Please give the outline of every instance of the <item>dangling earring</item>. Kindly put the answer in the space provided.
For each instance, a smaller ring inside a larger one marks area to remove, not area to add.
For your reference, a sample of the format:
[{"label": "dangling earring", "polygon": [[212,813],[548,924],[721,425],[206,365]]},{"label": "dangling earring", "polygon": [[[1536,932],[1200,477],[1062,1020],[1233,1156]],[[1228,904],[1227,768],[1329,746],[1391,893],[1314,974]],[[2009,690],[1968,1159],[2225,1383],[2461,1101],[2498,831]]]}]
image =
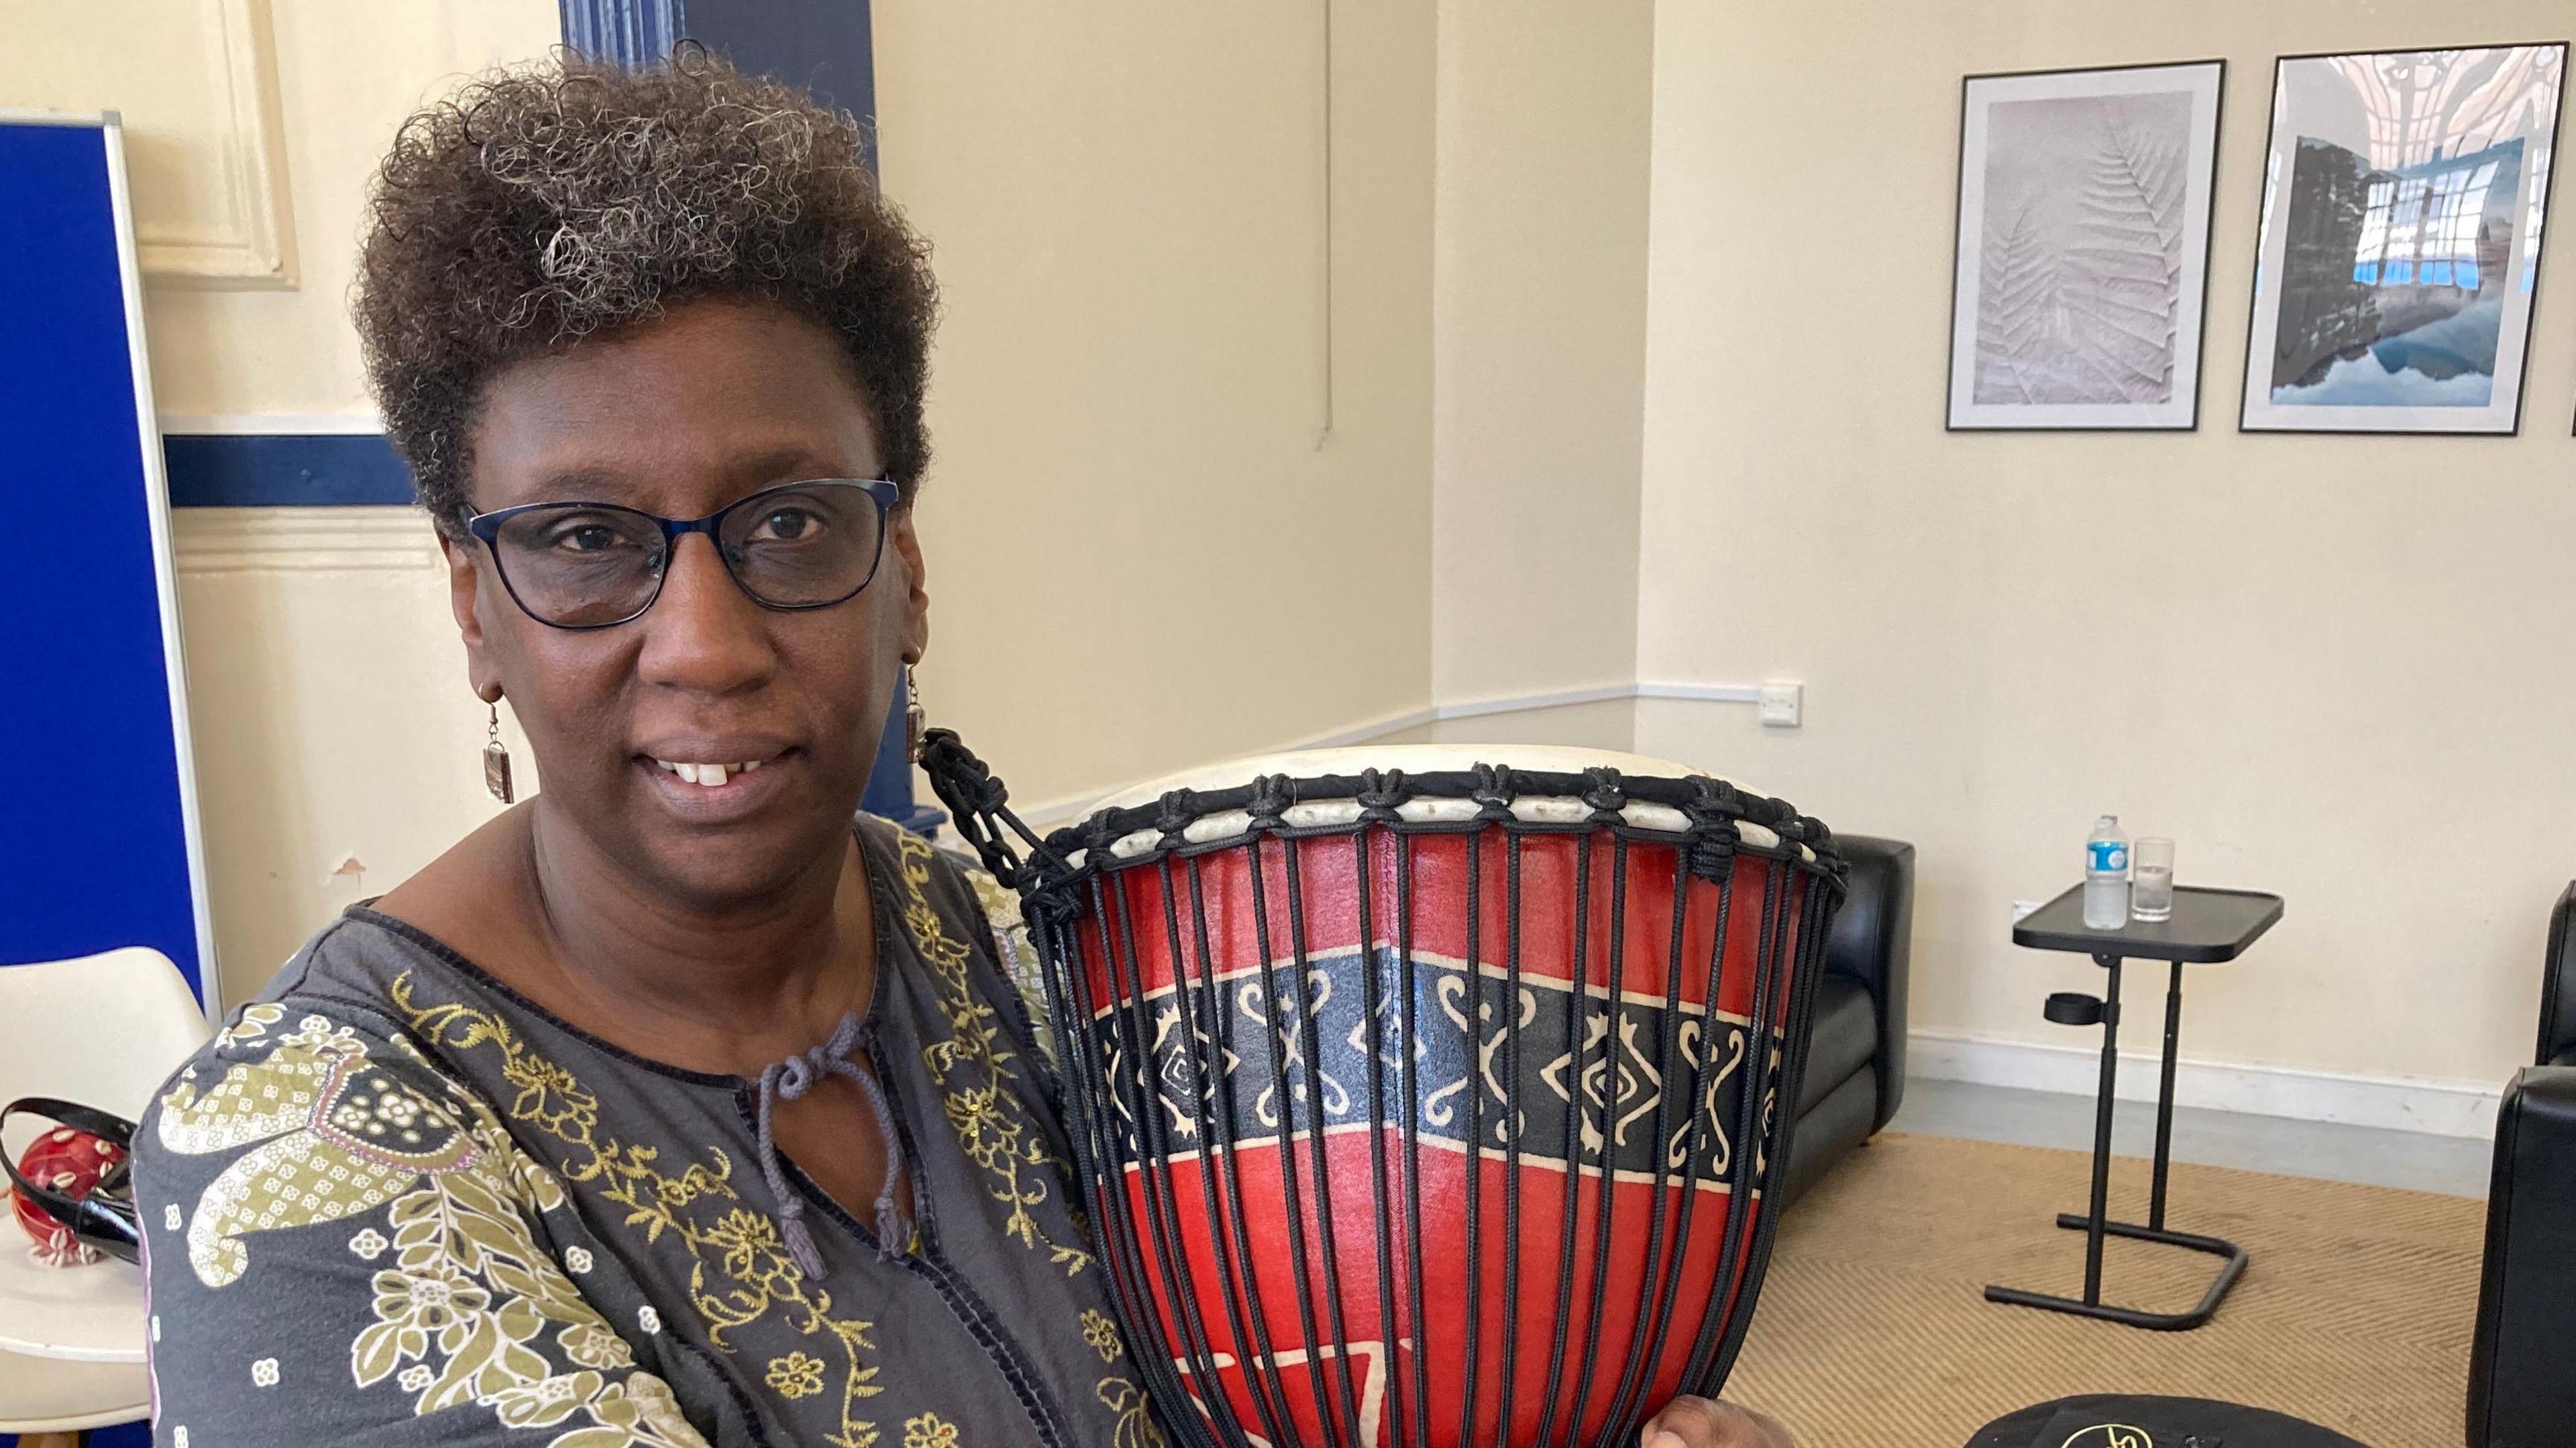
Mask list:
[{"label": "dangling earring", "polygon": [[906,712],[907,758],[916,764],[921,760],[926,723],[926,716],[911,667],[903,671],[908,700]]},{"label": "dangling earring", "polygon": [[506,805],[514,802],[511,760],[509,753],[501,738],[496,701],[491,704],[489,739],[482,752],[483,774],[487,788],[494,797]]}]

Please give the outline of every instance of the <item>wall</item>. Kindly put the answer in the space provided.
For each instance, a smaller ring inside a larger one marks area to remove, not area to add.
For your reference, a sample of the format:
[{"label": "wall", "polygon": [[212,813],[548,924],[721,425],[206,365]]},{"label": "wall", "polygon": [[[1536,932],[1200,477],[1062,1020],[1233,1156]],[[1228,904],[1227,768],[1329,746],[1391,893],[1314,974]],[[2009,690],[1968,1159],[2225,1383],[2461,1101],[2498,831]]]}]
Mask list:
[{"label": "wall", "polygon": [[[2280,891],[2288,915],[2240,966],[2194,971],[2184,1045],[2192,1056],[2326,1071],[2495,1083],[2528,1054],[2545,909],[2576,866],[2576,758],[2565,742],[2576,690],[2565,641],[2576,634],[2576,490],[2569,485],[2576,281],[2564,256],[2544,266],[2523,437],[2491,440],[2239,435],[2234,426],[2273,55],[2292,52],[2563,36],[2562,5],[2481,0],[2442,13],[2329,0],[2161,5],[1945,0],[1897,9],[1841,1],[1788,8],[1658,8],[1638,651],[1645,676],[1806,679],[1807,727],[1757,736],[1705,705],[1646,702],[1637,746],[1737,771],[1845,830],[1903,835],[1921,845],[1914,1017],[1927,1030],[2066,1045],[2090,1041],[2039,1020],[2045,990],[2100,988],[2090,964],[2008,947],[2009,902],[2049,896],[2075,879],[2080,842],[2098,811],[2178,839],[2181,880]],[[1942,428],[1959,78],[1965,72],[2227,57],[2200,431],[2169,435],[1945,435]],[[2153,978],[2132,985],[2139,1021],[2155,1009]]]},{"label": "wall", "polygon": [[[0,88],[12,102],[122,111],[128,123],[155,395],[166,427],[195,432],[348,432],[374,429],[345,303],[365,175],[401,118],[454,74],[541,52],[558,34],[552,0],[452,0],[359,8],[316,0],[150,0],[126,7],[51,6],[0,61]],[[341,903],[388,888],[490,812],[476,764],[484,717],[468,693],[427,526],[407,509],[179,509],[174,540],[218,951],[226,999],[246,996]],[[353,858],[364,872],[333,874]]]},{"label": "wall", "polygon": [[[875,15],[883,169],[888,188],[934,243],[946,306],[930,398],[937,458],[920,506],[933,598],[934,644],[920,677],[932,720],[954,726],[1040,811],[1176,768],[1416,710],[1426,701],[1429,649],[1432,32],[1427,5],[1332,7],[1330,272],[1326,286],[1324,6],[1211,7],[1188,0],[1125,0],[1056,10],[952,0],[878,0]],[[1324,433],[1327,301],[1330,309],[1330,433]]]},{"label": "wall", "polygon": [[[887,183],[934,242],[948,304],[930,407],[938,456],[921,512],[932,561],[936,646],[922,678],[930,703],[1031,796],[1084,796],[1138,776],[1422,709],[1429,680],[1430,308],[1434,64],[1430,7],[1338,7],[1332,55],[1331,273],[1326,291],[1323,7],[1241,14],[1179,3],[1092,6],[1048,16],[1017,6],[879,0],[876,16]],[[184,432],[371,432],[346,301],[365,176],[403,115],[465,71],[542,53],[559,35],[553,0],[443,0],[386,8],[296,0],[148,0],[146,15],[60,10],[0,73],[11,100],[124,110],[132,126],[155,382],[165,425]],[[406,508],[182,508],[174,526],[218,941],[228,999],[244,997],[341,904],[391,887],[495,809],[479,782],[484,713],[466,691],[429,530]],[[1324,429],[1327,296],[1331,301],[1331,432]]]},{"label": "wall", "polygon": [[[1433,697],[1448,702],[1623,682],[1635,677],[1638,475],[1646,328],[1645,255],[1655,20],[1650,0],[1552,0],[1531,6],[1452,0],[1439,6],[1439,45],[1432,663]],[[1625,711],[1603,735],[1589,716],[1572,725],[1597,747],[1627,747]]]}]

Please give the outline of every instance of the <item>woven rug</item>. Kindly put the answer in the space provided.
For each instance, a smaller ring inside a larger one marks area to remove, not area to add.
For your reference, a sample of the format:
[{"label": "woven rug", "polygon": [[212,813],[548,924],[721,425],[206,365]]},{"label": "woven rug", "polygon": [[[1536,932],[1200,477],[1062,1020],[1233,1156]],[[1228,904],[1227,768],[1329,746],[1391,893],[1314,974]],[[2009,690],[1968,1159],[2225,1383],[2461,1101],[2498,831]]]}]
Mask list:
[{"label": "woven rug", "polygon": [[[2030,1403],[2083,1393],[2165,1394],[2220,1399],[2273,1409],[2335,1429],[2376,1448],[2453,1448],[2462,1441],[2466,1379],[2485,1207],[2472,1199],[2179,1164],[2173,1168],[2168,1226],[2234,1239],[2252,1254],[2246,1274],[2211,1323],[2191,1333],[2162,1333],[1982,1301],[1986,1282],[2079,1294],[2084,1235],[2054,1228],[2054,1213],[2086,1206],[2090,1160],[2085,1154],[1886,1132],[1837,1168],[1783,1219],[1764,1295],[1725,1394],[1783,1419],[1803,1448],[1959,1448],[1980,1425]],[[2195,1304],[2220,1258],[2113,1239],[2105,1256],[2105,1300],[2163,1312]],[[2112,1174],[2112,1215],[2143,1219],[2148,1163],[2118,1158]]]}]

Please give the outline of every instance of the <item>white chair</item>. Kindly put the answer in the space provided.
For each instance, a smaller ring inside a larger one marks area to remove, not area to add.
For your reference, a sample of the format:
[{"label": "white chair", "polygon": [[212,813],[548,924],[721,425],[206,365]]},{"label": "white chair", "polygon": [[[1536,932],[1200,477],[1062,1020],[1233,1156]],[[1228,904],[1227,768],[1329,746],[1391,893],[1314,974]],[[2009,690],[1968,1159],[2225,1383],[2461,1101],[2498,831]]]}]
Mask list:
[{"label": "white chair", "polygon": [[[139,1119],[155,1089],[210,1033],[206,1017],[173,963],[156,949],[129,947],[79,959],[0,968],[0,1105],[27,1094],[57,1097]],[[70,1270],[39,1265],[14,1222],[0,1220],[0,1433],[54,1435],[146,1417],[150,1396],[144,1361],[146,1325],[140,1273],[115,1260]],[[19,1117],[0,1144],[12,1161],[47,1124]]]}]

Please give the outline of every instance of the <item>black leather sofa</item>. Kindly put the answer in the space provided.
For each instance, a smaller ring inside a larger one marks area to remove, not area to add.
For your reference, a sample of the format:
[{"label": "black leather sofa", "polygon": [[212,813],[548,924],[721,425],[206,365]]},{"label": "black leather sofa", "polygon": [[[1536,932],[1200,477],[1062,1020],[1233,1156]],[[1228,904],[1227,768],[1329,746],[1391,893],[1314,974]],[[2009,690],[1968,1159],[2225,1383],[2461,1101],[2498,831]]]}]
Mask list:
[{"label": "black leather sofa", "polygon": [[1783,1205],[1793,1202],[1839,1160],[1867,1140],[1896,1113],[1903,1091],[1915,852],[1908,842],[1866,836],[1835,836],[1850,866],[1848,892],[1831,930],[1789,1160],[1781,1188]]},{"label": "black leather sofa", "polygon": [[2547,941],[2536,1064],[2519,1072],[2505,1090],[2500,1107],[2488,1205],[2486,1242],[2467,1403],[2467,1442],[2474,1448],[2563,1448],[2576,1441],[2576,883],[2571,883],[2553,910]]}]

